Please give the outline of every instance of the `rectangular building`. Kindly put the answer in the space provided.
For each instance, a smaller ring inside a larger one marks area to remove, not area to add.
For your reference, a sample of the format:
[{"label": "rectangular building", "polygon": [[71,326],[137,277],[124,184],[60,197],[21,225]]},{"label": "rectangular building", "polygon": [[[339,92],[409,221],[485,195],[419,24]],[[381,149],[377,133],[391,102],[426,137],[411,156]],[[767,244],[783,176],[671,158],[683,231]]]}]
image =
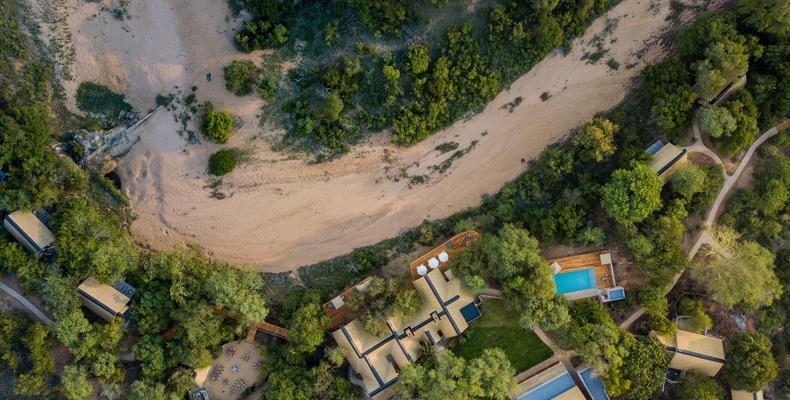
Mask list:
[{"label": "rectangular building", "polygon": [[723,340],[716,338],[678,329],[674,335],[668,336],[659,335],[655,332],[651,332],[651,336],[656,337],[661,343],[665,345],[672,358],[669,367],[677,370],[686,371],[691,370],[710,377],[714,377],[724,365],[725,361],[725,357]]},{"label": "rectangular building", "polygon": [[128,305],[135,290],[134,288],[123,282],[119,282],[112,286],[100,282],[92,278],[88,278],[79,285],[78,289],[80,300],[83,306],[89,309],[110,323],[117,316],[129,321],[130,314]]},{"label": "rectangular building", "polygon": [[7,232],[13,237],[29,252],[38,255],[51,255],[54,251],[55,238],[53,234],[41,220],[31,212],[19,210],[5,216],[4,225]]},{"label": "rectangular building", "polygon": [[687,157],[687,150],[679,148],[671,143],[663,141],[659,139],[646,149],[645,152],[651,155],[652,159],[646,164],[656,172],[660,179],[665,183],[669,179],[679,165],[686,161]]}]

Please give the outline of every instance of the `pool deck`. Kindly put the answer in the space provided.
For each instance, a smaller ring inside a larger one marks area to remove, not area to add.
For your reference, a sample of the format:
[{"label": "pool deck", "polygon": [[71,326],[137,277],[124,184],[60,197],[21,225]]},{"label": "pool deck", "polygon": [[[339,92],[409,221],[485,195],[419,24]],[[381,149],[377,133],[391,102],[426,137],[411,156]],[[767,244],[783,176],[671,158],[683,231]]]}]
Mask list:
[{"label": "pool deck", "polygon": [[438,268],[444,273],[449,269],[449,266],[453,259],[453,252],[464,249],[473,242],[480,240],[480,234],[475,231],[469,230],[456,235],[443,243],[410,263],[411,276],[413,281],[421,277],[416,270],[419,265],[423,265],[428,266],[428,260],[438,256],[441,252],[446,251],[449,256],[448,262],[440,263]]},{"label": "pool deck", "polygon": [[[616,286],[616,278],[614,278],[612,269],[609,264],[602,264],[600,258],[602,254],[611,253],[608,251],[599,251],[548,260],[546,261],[550,264],[556,262],[561,268],[558,274],[579,270],[593,268],[594,271],[597,289],[590,289],[578,292],[590,292],[588,293],[577,293],[580,295],[585,295],[577,298],[588,298],[587,294],[594,292],[598,289],[613,288]],[[571,293],[571,297],[575,297]],[[570,299],[575,300],[576,298]]]}]

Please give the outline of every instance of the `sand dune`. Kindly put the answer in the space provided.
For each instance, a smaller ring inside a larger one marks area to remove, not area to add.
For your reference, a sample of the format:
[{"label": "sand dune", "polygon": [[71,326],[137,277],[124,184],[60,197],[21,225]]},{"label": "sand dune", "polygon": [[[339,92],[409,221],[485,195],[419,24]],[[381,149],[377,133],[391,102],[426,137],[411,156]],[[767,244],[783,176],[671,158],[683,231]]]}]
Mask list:
[{"label": "sand dune", "polygon": [[[132,19],[120,22],[107,17],[89,18],[96,12],[94,3],[76,2],[69,20],[77,52],[76,80],[93,79],[122,91],[139,111],[152,108],[156,94],[197,85],[199,101],[209,100],[245,120],[245,124],[232,138],[228,146],[253,149],[253,157],[225,178],[222,190],[230,197],[222,200],[211,199],[206,169],[207,157],[219,147],[213,144],[189,145],[177,134],[178,125],[168,112],[160,112],[140,127],[141,142],[120,162],[119,172],[125,190],[140,217],[132,226],[133,233],[152,248],[165,249],[180,243],[198,243],[219,259],[255,264],[264,271],[282,271],[336,256],[395,235],[427,218],[441,218],[479,203],[482,194],[494,192],[523,171],[524,163],[599,111],[607,110],[622,100],[644,64],[663,56],[661,46],[653,46],[638,59],[636,53],[653,43],[670,22],[665,21],[670,1],[624,0],[606,15],[618,25],[604,41],[609,53],[595,66],[581,60],[591,38],[604,30],[608,22],[602,17],[594,23],[584,38],[575,41],[570,55],[553,54],[499,95],[482,113],[459,123],[410,148],[392,147],[386,134],[376,135],[339,160],[313,166],[270,150],[268,143],[255,136],[262,135],[256,116],[263,104],[252,96],[238,99],[224,90],[221,69],[232,59],[257,58],[236,52],[230,42],[232,29],[239,21],[227,20],[224,2],[212,0],[138,0],[129,10]],[[418,175],[450,156],[434,150],[437,145],[452,141],[464,148],[479,140],[476,146],[443,174],[431,174],[429,183],[412,187],[405,181],[396,182],[385,177],[406,166],[410,175]],[[500,108],[520,95],[524,101],[512,113]],[[612,57],[622,65],[615,72],[603,62]],[[397,160],[391,165],[383,161],[385,150]],[[553,94],[547,102],[539,100],[542,92]],[[215,79],[207,83],[205,73],[212,73]]]}]

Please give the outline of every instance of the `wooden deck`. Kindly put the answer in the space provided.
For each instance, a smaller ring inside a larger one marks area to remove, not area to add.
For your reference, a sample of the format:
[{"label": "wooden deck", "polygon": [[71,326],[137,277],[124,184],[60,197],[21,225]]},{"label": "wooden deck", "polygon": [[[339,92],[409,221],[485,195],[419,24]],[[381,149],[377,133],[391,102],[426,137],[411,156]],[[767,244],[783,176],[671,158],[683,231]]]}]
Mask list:
[{"label": "wooden deck", "polygon": [[[253,325],[260,330],[264,332],[287,340],[288,336],[288,330],[284,328],[265,322],[258,322]],[[212,306],[211,305],[214,313],[221,315],[226,318],[231,319],[238,320],[239,316],[231,314],[228,310]],[[248,339],[250,333],[248,330]],[[253,336],[254,339],[254,333]]]},{"label": "wooden deck", "polygon": [[[337,329],[342,324],[347,324],[352,320],[351,311],[345,304],[339,308],[335,308],[331,306],[331,300],[322,305],[323,310],[330,320],[329,329]],[[369,276],[350,287],[340,294],[344,300],[344,302],[352,295],[354,290],[357,286],[361,285],[370,280],[373,276]]]},{"label": "wooden deck", "polygon": [[598,288],[606,288],[615,287],[615,283],[616,279],[613,279],[609,264],[601,264],[600,259],[601,254],[611,253],[608,251],[599,251],[597,252],[588,253],[548,260],[549,264],[556,262],[560,265],[561,269],[559,273],[569,272],[574,270],[594,268],[596,280],[596,284]]},{"label": "wooden deck", "polygon": [[480,240],[480,234],[475,231],[469,230],[454,236],[441,245],[433,249],[410,263],[410,268],[412,280],[418,279],[421,277],[416,270],[419,265],[424,265],[428,268],[428,260],[437,256],[444,251],[448,253],[449,257],[448,261],[444,263],[440,263],[438,268],[444,273],[449,267],[449,265],[453,259],[453,253],[460,250],[463,250],[474,242]]}]

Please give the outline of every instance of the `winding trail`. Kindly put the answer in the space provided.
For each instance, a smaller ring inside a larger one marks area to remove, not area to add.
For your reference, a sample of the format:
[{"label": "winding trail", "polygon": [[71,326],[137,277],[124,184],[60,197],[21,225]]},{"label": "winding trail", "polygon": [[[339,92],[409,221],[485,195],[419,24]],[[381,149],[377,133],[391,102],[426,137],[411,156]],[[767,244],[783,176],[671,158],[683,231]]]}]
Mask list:
[{"label": "winding trail", "polygon": [[[694,152],[704,154],[712,159],[722,167],[722,172],[725,178],[722,187],[707,214],[704,229],[688,254],[688,259],[692,261],[703,244],[716,246],[716,242],[710,232],[714,225],[722,205],[732,189],[735,185],[756,151],[761,145],[781,131],[779,127],[787,125],[788,120],[764,132],[754,142],[747,150],[745,155],[731,176],[727,174],[723,163],[716,153],[707,147],[702,141],[698,126],[694,124],[693,128],[695,144],[684,148],[690,153]],[[641,306],[631,315],[620,324],[621,329],[627,329],[646,312]],[[672,284],[665,289],[665,294],[672,290],[685,270],[684,269],[674,275]]]},{"label": "winding trail", "polygon": [[54,327],[55,323],[34,305],[20,294],[11,288],[4,284],[0,282],[0,290],[2,290],[8,294],[20,303],[26,308],[30,311],[43,322],[48,325]]}]

